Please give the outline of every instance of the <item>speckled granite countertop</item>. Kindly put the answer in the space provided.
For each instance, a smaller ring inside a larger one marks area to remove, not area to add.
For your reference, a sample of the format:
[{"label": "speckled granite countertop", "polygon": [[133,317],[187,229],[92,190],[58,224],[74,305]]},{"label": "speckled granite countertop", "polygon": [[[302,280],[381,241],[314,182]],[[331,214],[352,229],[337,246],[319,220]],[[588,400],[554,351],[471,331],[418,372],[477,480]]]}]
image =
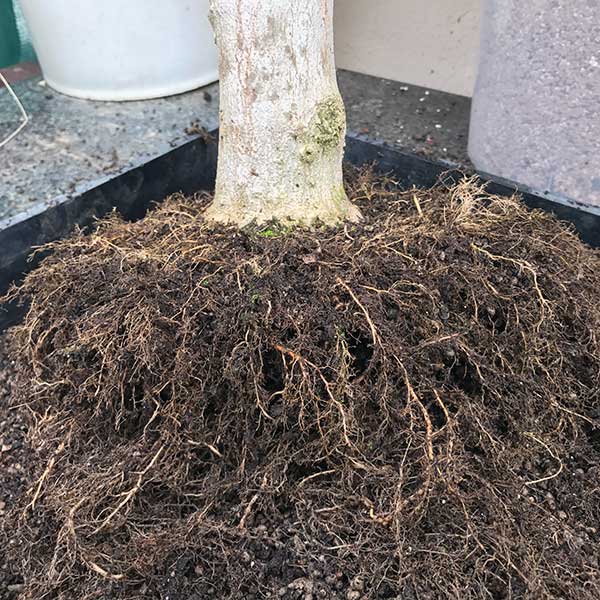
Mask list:
[{"label": "speckled granite countertop", "polygon": [[[81,100],[62,95],[47,87],[40,77],[13,84],[30,117],[30,123],[15,139],[0,150],[0,220],[10,217],[39,203],[48,203],[58,196],[86,191],[106,180],[149,161],[193,139],[201,127],[210,130],[218,126],[218,85],[167,98],[141,102],[107,103]],[[339,71],[340,88],[347,107],[349,132],[362,138],[381,142],[424,155],[452,166],[469,166],[466,149],[470,102],[467,98],[346,71]],[[19,111],[5,89],[0,89],[0,140],[18,124]]]}]

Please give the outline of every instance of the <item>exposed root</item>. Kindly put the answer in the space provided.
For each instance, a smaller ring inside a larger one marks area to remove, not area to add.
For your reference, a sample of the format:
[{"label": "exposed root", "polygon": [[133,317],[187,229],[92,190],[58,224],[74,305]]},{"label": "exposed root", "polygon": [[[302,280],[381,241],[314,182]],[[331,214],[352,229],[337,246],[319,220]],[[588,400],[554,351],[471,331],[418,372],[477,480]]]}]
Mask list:
[{"label": "exposed root", "polygon": [[34,494],[32,499],[28,505],[26,506],[25,510],[33,510],[37,501],[40,496],[44,483],[46,479],[52,471],[53,468],[56,461],[56,457],[63,451],[65,446],[64,442],[61,442],[54,454],[50,459],[47,466],[39,478],[36,485]]},{"label": "exposed root", "polygon": [[133,499],[137,493],[141,490],[144,477],[148,471],[154,467],[164,449],[164,444],[156,452],[147,466],[138,476],[136,483],[129,491],[117,495],[120,496],[124,496],[123,500],[116,506],[102,522],[100,526],[95,529],[93,533],[97,534],[108,526],[115,515]]}]

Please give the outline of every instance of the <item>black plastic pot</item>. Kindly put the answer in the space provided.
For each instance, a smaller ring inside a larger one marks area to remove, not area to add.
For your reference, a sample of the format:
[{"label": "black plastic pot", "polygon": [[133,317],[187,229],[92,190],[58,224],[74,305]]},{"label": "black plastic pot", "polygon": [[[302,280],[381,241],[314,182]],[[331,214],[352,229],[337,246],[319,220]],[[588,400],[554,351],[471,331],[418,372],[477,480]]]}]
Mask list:
[{"label": "black plastic pot", "polygon": [[[78,195],[60,197],[20,215],[0,223],[0,295],[4,294],[13,282],[17,281],[42,258],[40,252],[30,261],[32,250],[37,246],[67,236],[75,226],[86,227],[93,225],[93,221],[116,208],[126,219],[137,220],[143,216],[151,204],[176,191],[189,192],[214,189],[217,157],[217,144],[199,139],[190,142],[129,172],[119,175],[97,187]],[[418,156],[393,149],[387,146],[359,139],[351,135],[347,139],[346,159],[356,165],[371,163],[381,172],[392,173],[403,187],[430,187],[441,181],[450,184],[465,175],[463,171],[449,170],[447,166],[429,161]],[[594,246],[600,246],[600,215],[579,210],[575,207],[559,204],[529,193],[522,193],[523,200],[528,206],[554,212],[560,218],[573,223],[583,240]],[[18,321],[22,313],[16,306],[6,303],[0,306],[0,332]],[[489,182],[490,193],[502,195],[513,195],[517,188],[497,182]]]}]

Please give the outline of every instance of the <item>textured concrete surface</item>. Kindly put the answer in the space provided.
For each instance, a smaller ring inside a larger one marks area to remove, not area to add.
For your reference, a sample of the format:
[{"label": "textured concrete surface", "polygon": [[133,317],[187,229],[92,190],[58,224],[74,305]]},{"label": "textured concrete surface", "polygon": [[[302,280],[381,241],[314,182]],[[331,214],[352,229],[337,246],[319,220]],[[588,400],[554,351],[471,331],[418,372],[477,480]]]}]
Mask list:
[{"label": "textured concrete surface", "polygon": [[[40,203],[51,203],[57,197],[86,191],[115,176],[139,166],[199,136],[199,128],[214,129],[218,123],[218,85],[213,85],[201,90],[168,98],[141,102],[109,103],[92,102],[63,96],[43,85],[40,77],[13,85],[30,116],[30,123],[14,140],[0,150],[0,220],[30,209]],[[381,142],[454,165],[468,165],[466,146],[470,99],[341,70],[338,81],[347,106],[349,131],[364,139]],[[18,124],[18,111],[5,89],[0,89],[0,140]]]},{"label": "textured concrete surface", "polygon": [[[216,128],[218,121],[218,85],[213,85],[194,92],[157,100],[119,103],[86,101],[62,95],[44,85],[40,77],[14,84],[14,88],[30,117],[30,123],[16,138],[0,150],[0,220],[27,209],[36,203],[51,202],[54,197],[86,191],[115,176],[149,161],[188,141],[199,134],[191,123],[199,123],[207,129]],[[19,123],[19,112],[6,89],[0,89],[0,141]]]},{"label": "textured concrete surface", "polygon": [[600,207],[600,2],[596,0],[484,0],[484,8],[480,72],[473,102],[473,116],[471,124],[470,154],[478,170],[523,184],[538,193],[543,193],[563,201]]}]

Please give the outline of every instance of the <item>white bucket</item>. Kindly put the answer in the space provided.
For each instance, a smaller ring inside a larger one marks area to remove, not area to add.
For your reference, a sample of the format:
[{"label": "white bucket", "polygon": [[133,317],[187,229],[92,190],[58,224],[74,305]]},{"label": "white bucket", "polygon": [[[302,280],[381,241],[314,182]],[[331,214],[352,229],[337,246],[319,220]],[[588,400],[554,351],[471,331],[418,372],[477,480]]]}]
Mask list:
[{"label": "white bucket", "polygon": [[96,100],[136,100],[160,97],[184,92],[218,80],[218,62],[213,33],[208,18],[208,0],[20,0],[23,11],[44,76],[50,86],[67,95]]}]

